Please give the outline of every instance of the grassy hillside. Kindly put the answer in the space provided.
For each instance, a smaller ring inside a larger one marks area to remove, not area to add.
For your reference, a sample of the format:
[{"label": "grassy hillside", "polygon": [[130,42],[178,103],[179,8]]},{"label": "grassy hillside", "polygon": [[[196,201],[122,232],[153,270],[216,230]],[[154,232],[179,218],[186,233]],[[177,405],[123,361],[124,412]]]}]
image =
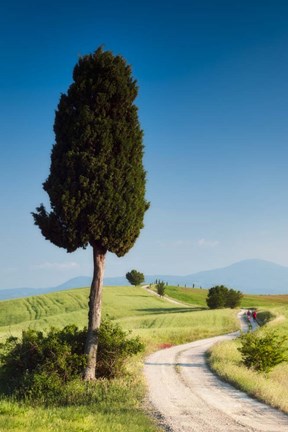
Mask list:
[{"label": "grassy hillside", "polygon": [[[185,288],[173,286],[167,286],[165,293],[170,297],[183,302],[189,305],[193,306],[197,306],[207,308],[206,299],[208,293],[208,289],[190,288]],[[268,308],[280,306],[288,304],[288,295],[253,295],[245,294],[241,302],[241,307],[257,307]]]},{"label": "grassy hillside", "polygon": [[[172,344],[177,344],[235,330],[238,326],[234,311],[230,309],[211,311],[205,309],[207,290],[195,289],[178,289],[168,286],[167,295],[185,301],[186,305],[176,305],[152,295],[142,288],[128,287],[104,287],[103,314],[107,314],[120,323],[122,327],[141,336],[147,346],[147,351]],[[102,432],[110,431],[123,432],[156,432],[157,428],[143,412],[142,403],[144,388],[141,376],[141,358],[130,363],[130,376],[109,382],[100,380],[93,393],[93,403],[74,406],[50,407],[41,408],[18,404],[8,399],[0,399],[0,432],[27,432],[31,430],[45,432],[51,430],[81,432],[92,432],[96,429]],[[62,327],[67,324],[74,323],[81,327],[87,324],[87,308],[89,289],[83,288],[33,297],[0,302],[0,335],[1,339],[12,334],[19,334],[21,330],[29,327],[42,330],[51,326]],[[255,302],[268,304],[272,296],[267,299],[254,296]],[[71,403],[73,403],[73,391],[71,391]],[[252,297],[247,300],[251,306]],[[280,299],[272,299],[279,304]]]},{"label": "grassy hillside", "polygon": [[[148,345],[165,342],[169,339],[170,343],[180,343],[187,340],[194,340],[201,334],[205,336],[227,332],[234,329],[237,325],[234,319],[234,312],[229,310],[211,311],[206,310],[206,303],[207,289],[192,289],[167,286],[166,291],[167,295],[185,303],[184,305],[171,304],[165,300],[151,295],[144,288],[131,287],[105,287],[103,295],[103,313],[120,322],[122,327],[142,336]],[[0,302],[0,340],[12,334],[16,335],[21,333],[22,329],[31,328],[44,330],[52,326],[59,327],[74,323],[81,327],[87,324],[89,288],[81,288],[38,296]],[[245,295],[242,301],[243,308],[255,306],[264,309],[288,304],[288,296],[255,296]]]},{"label": "grassy hillside", "polygon": [[[38,296],[0,302],[0,334],[3,338],[6,334],[14,334],[26,328],[43,329],[53,326],[61,327],[68,324],[74,323],[81,327],[87,324],[89,288],[81,288]],[[103,313],[108,314],[111,318],[118,319],[140,316],[156,313],[162,314],[166,311],[171,312],[171,304],[152,296],[140,288],[128,287],[105,287],[103,295]],[[172,309],[181,312],[184,307],[176,306]]]},{"label": "grassy hillside", "polygon": [[[172,304],[167,301],[152,295],[143,288],[135,287],[105,287],[103,295],[103,313],[118,321],[124,329],[130,330],[135,334],[139,334],[150,347],[163,343],[180,343],[199,338],[227,332],[234,330],[237,326],[234,311],[200,311],[198,304],[189,306]],[[59,327],[74,323],[81,327],[87,325],[87,307],[89,290],[85,288],[77,289],[44,295],[0,302],[0,336],[2,340],[11,334],[16,335],[20,334],[23,329],[30,328],[44,330],[52,326]]]}]

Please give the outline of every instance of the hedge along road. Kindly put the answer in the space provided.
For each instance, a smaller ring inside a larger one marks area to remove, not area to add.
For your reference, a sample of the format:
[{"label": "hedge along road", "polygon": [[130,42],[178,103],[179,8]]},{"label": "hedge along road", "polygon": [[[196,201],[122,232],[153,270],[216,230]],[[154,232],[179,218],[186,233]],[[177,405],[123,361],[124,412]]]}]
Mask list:
[{"label": "hedge along road", "polygon": [[[251,398],[244,393],[221,381],[208,369],[205,359],[205,352],[214,344],[219,341],[232,339],[239,335],[239,331],[232,334],[205,339],[159,351],[149,356],[145,361],[144,372],[148,383],[149,393],[149,399],[154,410],[155,416],[165,431],[174,432],[225,432],[229,431],[238,432],[281,432],[288,431],[288,416]],[[248,328],[242,312],[240,314],[241,326],[244,331]]]}]

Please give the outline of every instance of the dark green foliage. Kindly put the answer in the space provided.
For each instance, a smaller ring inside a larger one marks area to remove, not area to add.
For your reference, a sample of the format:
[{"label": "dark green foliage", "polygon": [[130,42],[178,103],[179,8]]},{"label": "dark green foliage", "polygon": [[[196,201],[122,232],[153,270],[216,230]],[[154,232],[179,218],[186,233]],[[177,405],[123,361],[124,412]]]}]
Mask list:
[{"label": "dark green foliage", "polygon": [[165,282],[161,281],[159,281],[156,285],[157,292],[159,296],[163,297],[165,294],[165,289],[166,287]]},{"label": "dark green foliage", "polygon": [[262,326],[266,324],[270,321],[275,318],[275,316],[272,312],[268,311],[259,311],[257,314],[257,323],[261,326]]},{"label": "dark green foliage", "polygon": [[209,289],[208,294],[206,301],[209,308],[212,309],[224,308],[228,290],[229,289],[222,285],[220,286],[215,286]]},{"label": "dark green foliage", "polygon": [[243,362],[248,368],[252,368],[258,371],[265,372],[269,372],[272,368],[278,364],[288,360],[288,349],[287,345],[288,337],[285,335],[280,335],[274,330],[267,330],[264,332],[258,332],[260,331],[251,332],[241,336],[240,340],[242,345],[238,349],[242,355]]},{"label": "dark green foliage", "polygon": [[240,291],[236,291],[232,289],[229,289],[221,284],[220,286],[215,286],[209,289],[208,294],[206,301],[207,304],[210,309],[227,308],[234,308],[240,305],[243,295]]},{"label": "dark green foliage", "polygon": [[149,205],[145,200],[145,173],[142,162],[143,153],[142,132],[138,119],[137,108],[134,103],[138,90],[137,85],[131,74],[131,68],[121,56],[116,56],[99,48],[95,53],[82,57],[74,68],[73,77],[74,81],[69,88],[67,94],[62,94],[55,117],[54,129],[56,140],[52,150],[50,174],[43,186],[50,199],[51,211],[47,212],[42,204],[33,215],[35,223],[41,230],[44,237],[56,245],[65,248],[69,253],[80,247],[86,248],[88,244],[100,246],[103,250],[112,252],[122,257],[133,245],[143,225],[144,214]]},{"label": "dark green foliage", "polygon": [[123,370],[124,365],[127,358],[136,354],[144,350],[144,346],[138,337],[128,338],[128,333],[122,330],[118,324],[107,320],[103,320],[100,327],[99,336],[99,351],[97,357],[97,366],[96,373],[97,377],[103,377],[112,378],[120,374]]},{"label": "dark green foliage", "polygon": [[242,297],[243,299],[243,294],[239,291],[238,291],[231,289],[230,289],[227,294],[226,300],[225,303],[225,307],[227,307],[233,309],[239,306],[240,306],[241,302]]},{"label": "dark green foliage", "polygon": [[131,285],[135,285],[135,286],[139,285],[144,282],[145,278],[144,279],[144,274],[137,271],[137,270],[134,269],[130,271],[132,272],[127,272],[126,277],[128,281],[129,281]]},{"label": "dark green foliage", "polygon": [[[31,397],[37,399],[43,399],[43,394],[48,401],[57,400],[63,393],[63,386],[74,380],[81,375],[86,364],[87,357],[83,354],[87,331],[86,329],[80,330],[74,325],[70,325],[61,330],[51,329],[46,335],[39,331],[31,330],[23,331],[21,340],[12,337],[0,346],[1,374],[1,389],[14,394],[21,398]],[[127,338],[128,334],[121,329],[118,324],[104,318],[99,331],[99,343],[97,368],[96,373],[97,377],[112,378],[121,374],[127,358],[144,349],[143,345],[138,338]]]}]

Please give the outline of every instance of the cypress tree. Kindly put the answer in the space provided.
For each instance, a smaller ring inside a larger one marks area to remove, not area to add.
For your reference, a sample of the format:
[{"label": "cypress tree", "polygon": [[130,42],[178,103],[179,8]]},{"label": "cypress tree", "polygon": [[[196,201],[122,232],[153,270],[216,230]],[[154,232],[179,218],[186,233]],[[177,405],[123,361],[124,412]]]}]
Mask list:
[{"label": "cypress tree", "polygon": [[42,186],[49,196],[51,208],[48,212],[42,203],[33,214],[34,222],[40,229],[44,237],[56,245],[72,252],[79,248],[85,248],[90,245],[93,249],[94,270],[89,299],[88,330],[85,352],[88,357],[88,364],[84,374],[86,380],[95,379],[95,374],[98,339],[97,331],[101,321],[101,304],[105,257],[108,250],[120,257],[125,255],[134,244],[143,226],[144,213],[150,205],[145,199],[146,174],[143,165],[143,133],[140,127],[137,108],[134,102],[138,92],[138,87],[132,76],[131,68],[121,56],[114,56],[113,53],[99,48],[94,53],[80,58],[74,69],[73,81],[66,94],[62,94],[55,116],[54,130],[55,134],[55,143],[52,149],[50,174]]}]

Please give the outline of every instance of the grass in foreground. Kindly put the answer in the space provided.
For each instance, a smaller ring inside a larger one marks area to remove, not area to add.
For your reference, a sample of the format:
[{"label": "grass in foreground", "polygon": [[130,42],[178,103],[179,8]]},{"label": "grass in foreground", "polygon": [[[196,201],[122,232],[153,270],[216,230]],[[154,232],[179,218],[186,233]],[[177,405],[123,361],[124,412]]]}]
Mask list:
[{"label": "grass in foreground", "polygon": [[143,411],[142,406],[142,400],[144,392],[144,385],[140,378],[134,373],[135,378],[127,377],[111,381],[103,380],[97,382],[92,388],[90,392],[86,392],[84,398],[79,397],[82,391],[83,382],[75,382],[67,397],[67,406],[34,406],[27,403],[19,403],[7,398],[0,399],[0,432],[28,432],[32,430],[36,432],[48,432],[52,431],[63,432],[91,432],[96,430],[100,432],[156,432],[157,428]]},{"label": "grass in foreground", "polygon": [[[261,373],[245,367],[241,361],[241,355],[237,348],[240,343],[239,339],[231,342],[223,342],[216,345],[211,349],[208,357],[208,361],[212,370],[216,372],[221,378],[247,393],[268,404],[283,411],[288,414],[288,363],[283,363],[277,366],[268,373]],[[277,328],[280,333],[287,334],[288,328],[288,306],[271,310],[272,314],[278,318],[267,325]]]}]

